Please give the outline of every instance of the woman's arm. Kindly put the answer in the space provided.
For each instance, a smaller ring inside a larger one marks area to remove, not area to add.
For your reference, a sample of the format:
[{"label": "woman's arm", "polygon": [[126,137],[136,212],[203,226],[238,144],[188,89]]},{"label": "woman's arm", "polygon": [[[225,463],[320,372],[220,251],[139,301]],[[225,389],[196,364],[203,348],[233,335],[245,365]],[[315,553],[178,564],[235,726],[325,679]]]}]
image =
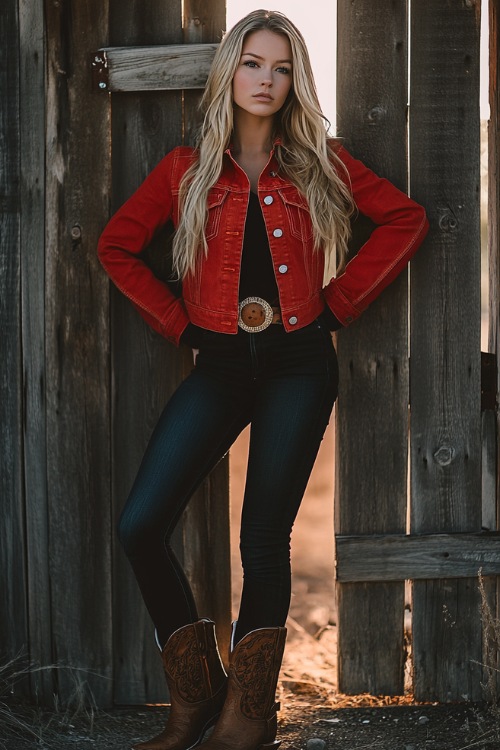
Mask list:
[{"label": "woman's arm", "polygon": [[336,278],[332,279],[322,292],[330,309],[343,325],[347,325],[359,316],[362,312],[405,267],[422,242],[429,228],[425,210],[387,180],[379,177],[361,162],[355,159],[341,146],[337,152],[347,170],[348,177],[341,168],[338,173],[352,191],[354,201],[359,211],[371,219],[377,226],[367,241],[347,264],[344,271]]},{"label": "woman's arm", "polygon": [[182,301],[175,296],[165,283],[159,280],[139,256],[151,241],[155,233],[170,219],[172,212],[172,167],[175,157],[175,150],[165,157],[111,219],[101,235],[98,245],[98,256],[104,268],[117,287],[132,303],[150,326],[174,344],[178,345],[181,335],[190,322]]}]

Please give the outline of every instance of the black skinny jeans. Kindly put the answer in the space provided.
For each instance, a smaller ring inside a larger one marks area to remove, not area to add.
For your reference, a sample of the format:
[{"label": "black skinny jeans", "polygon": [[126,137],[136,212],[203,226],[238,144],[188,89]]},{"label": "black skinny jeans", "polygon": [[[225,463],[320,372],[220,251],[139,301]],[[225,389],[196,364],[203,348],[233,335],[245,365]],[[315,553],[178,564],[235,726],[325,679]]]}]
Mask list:
[{"label": "black skinny jeans", "polygon": [[251,423],[250,447],[242,515],[240,545],[244,577],[243,589],[235,642],[255,628],[284,626],[289,608],[291,588],[290,553],[290,534],[337,394],[338,372],[336,356],[330,333],[321,318],[308,326],[287,334],[282,326],[274,324],[264,331],[250,334],[239,329],[236,336],[207,331],[204,335],[195,367],[169,400],[154,431],[119,523],[119,537],[132,566],[161,644],[178,628],[199,618],[190,587],[170,545],[171,534],[193,492],[226,452],[246,425]]}]

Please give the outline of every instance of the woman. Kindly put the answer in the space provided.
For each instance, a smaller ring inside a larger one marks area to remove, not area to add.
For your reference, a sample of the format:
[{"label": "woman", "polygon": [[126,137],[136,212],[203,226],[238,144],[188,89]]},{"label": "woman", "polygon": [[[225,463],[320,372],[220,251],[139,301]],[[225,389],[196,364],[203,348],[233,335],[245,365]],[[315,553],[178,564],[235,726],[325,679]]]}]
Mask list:
[{"label": "woman", "polygon": [[[217,50],[201,105],[205,116],[196,149],[181,146],[168,154],[108,224],[99,243],[99,256],[108,274],[153,328],[172,342],[186,344],[199,351],[193,371],[173,395],[158,422],[120,521],[119,534],[155,626],[173,706],[163,734],[137,746],[143,750],[186,750],[200,743],[206,728],[216,723],[213,735],[201,746],[207,750],[277,748],[275,691],[285,642],[285,625],[290,599],[290,533],[337,394],[338,369],[330,332],[353,321],[408,262],[428,231],[423,209],[350,156],[337,140],[328,139],[305,44],[296,27],[282,14],[260,10],[249,14],[230,30]],[[241,550],[244,580],[239,616],[233,627],[229,674],[225,674],[218,654],[213,623],[199,617],[189,585],[172,551],[169,539],[192,493],[249,422],[252,426],[241,530]],[[173,265],[182,283],[181,298],[175,297],[138,256],[161,226],[171,218],[174,223]],[[356,207],[378,225],[364,248],[345,266],[350,214]],[[324,270],[336,257],[339,274],[323,287]]]}]

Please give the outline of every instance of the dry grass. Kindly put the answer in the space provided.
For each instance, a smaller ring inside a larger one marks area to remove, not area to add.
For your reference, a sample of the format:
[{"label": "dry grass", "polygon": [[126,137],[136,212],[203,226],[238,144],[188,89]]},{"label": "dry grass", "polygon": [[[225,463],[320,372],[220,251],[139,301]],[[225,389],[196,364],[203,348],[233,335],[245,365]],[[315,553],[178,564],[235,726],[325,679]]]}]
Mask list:
[{"label": "dry grass", "polygon": [[491,711],[497,721],[500,731],[500,710],[498,688],[500,680],[500,620],[492,611],[481,570],[478,575],[479,587],[481,598],[481,613],[483,628],[483,644],[484,664],[482,664],[486,675],[486,681],[483,685],[485,692],[486,699],[491,707]]},{"label": "dry grass", "polygon": [[[66,730],[71,728],[77,718],[91,733],[97,709],[82,673],[78,670],[57,665],[38,667],[30,663],[22,653],[0,665],[0,750],[10,750],[17,746],[29,746],[56,750],[67,745],[62,736]],[[17,697],[18,686],[38,672],[52,672],[62,670],[71,674],[75,686],[63,706],[58,696],[54,694],[53,706],[48,710],[35,705],[29,705]]]}]

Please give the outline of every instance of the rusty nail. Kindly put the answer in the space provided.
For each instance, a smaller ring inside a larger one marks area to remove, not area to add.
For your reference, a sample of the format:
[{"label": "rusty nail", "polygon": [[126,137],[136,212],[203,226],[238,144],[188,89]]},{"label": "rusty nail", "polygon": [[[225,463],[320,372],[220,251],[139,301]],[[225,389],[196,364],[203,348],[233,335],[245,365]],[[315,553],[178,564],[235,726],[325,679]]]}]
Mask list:
[{"label": "rusty nail", "polygon": [[72,240],[79,240],[81,237],[81,227],[77,225],[76,225],[72,227],[70,232]]}]

